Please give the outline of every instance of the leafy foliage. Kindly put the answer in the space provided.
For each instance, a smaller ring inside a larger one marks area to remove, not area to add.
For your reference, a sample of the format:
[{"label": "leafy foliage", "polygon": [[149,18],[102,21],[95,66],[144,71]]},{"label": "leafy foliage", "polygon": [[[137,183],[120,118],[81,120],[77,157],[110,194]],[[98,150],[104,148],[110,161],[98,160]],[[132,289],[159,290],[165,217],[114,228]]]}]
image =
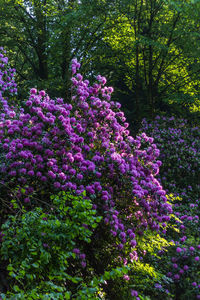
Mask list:
[{"label": "leafy foliage", "polygon": [[[4,236],[1,248],[1,259],[10,261],[7,267],[10,284],[13,287],[8,294],[11,296],[15,295],[19,300],[22,295],[24,299],[26,295],[32,296],[47,294],[50,299],[53,294],[56,299],[60,299],[60,295],[69,296],[73,290],[82,280],[81,268],[85,267],[85,254],[81,253],[79,249],[75,249],[77,242],[83,241],[89,244],[92,231],[97,225],[101,218],[95,216],[96,211],[92,209],[91,201],[84,199],[80,196],[74,197],[61,191],[57,196],[52,196],[52,208],[50,212],[45,213],[42,208],[38,207],[28,212],[23,208],[22,213],[15,216],[10,216],[2,227]],[[70,292],[66,287],[72,285],[72,289]],[[73,270],[70,270],[71,276],[68,272],[68,268],[72,268],[74,264]],[[21,295],[17,292],[23,292]]]}]

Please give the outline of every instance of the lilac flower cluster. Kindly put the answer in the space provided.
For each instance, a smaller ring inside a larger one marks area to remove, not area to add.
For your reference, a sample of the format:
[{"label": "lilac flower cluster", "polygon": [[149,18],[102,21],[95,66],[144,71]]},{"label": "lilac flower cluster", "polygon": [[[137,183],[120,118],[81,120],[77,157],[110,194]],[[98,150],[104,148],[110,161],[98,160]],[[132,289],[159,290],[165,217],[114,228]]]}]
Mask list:
[{"label": "lilac flower cluster", "polygon": [[131,290],[131,296],[135,298],[134,299],[138,300],[141,298],[137,297],[138,296],[138,292],[135,290]]},{"label": "lilac flower cluster", "polygon": [[80,250],[78,248],[74,248],[73,251],[73,252],[76,256],[77,258],[81,260],[81,265],[84,269],[86,266],[86,255],[84,253],[80,253]]},{"label": "lilac flower cluster", "polygon": [[[177,188],[183,189],[186,181],[188,184],[188,190],[198,188],[199,180],[198,172],[200,168],[200,131],[198,126],[191,126],[186,119],[176,119],[173,117],[169,118],[157,116],[154,122],[149,123],[144,119],[142,128],[146,133],[153,134],[157,146],[161,152],[160,159],[165,162],[161,169],[162,177],[162,183],[169,181],[170,187],[169,191],[171,192],[174,186],[177,193]],[[178,181],[176,180],[178,175]]]},{"label": "lilac flower cluster", "polygon": [[[8,96],[9,95],[13,95],[17,93],[17,84],[16,84],[14,79],[16,70],[9,67],[8,62],[8,57],[5,56],[6,52],[1,46],[0,49],[0,96],[1,100],[3,100],[4,95]],[[2,105],[2,101],[1,102]]]},{"label": "lilac flower cluster", "polygon": [[[167,276],[174,279],[176,281],[181,280],[182,275],[183,276],[187,276],[191,273],[190,268],[193,268],[191,264],[196,264],[197,266],[197,270],[200,266],[200,259],[198,255],[199,255],[200,245],[194,246],[196,247],[185,245],[185,247],[177,247],[176,250],[176,256],[175,256],[171,258],[170,267],[171,271],[167,273]],[[192,282],[191,285],[193,285]],[[200,284],[199,287],[200,289]]]},{"label": "lilac flower cluster", "polygon": [[96,83],[90,86],[88,80],[83,80],[82,74],[76,73],[80,66],[75,58],[72,62],[72,99],[73,105],[66,103],[60,98],[53,100],[42,90],[38,92],[34,87],[30,91],[30,97],[25,103],[24,109],[11,109],[7,106],[0,118],[0,144],[2,151],[0,173],[7,187],[5,193],[18,187],[16,197],[26,203],[35,203],[36,197],[48,201],[48,194],[61,190],[81,194],[85,191],[88,198],[92,199],[99,214],[104,216],[104,222],[109,226],[111,235],[116,238],[116,247],[122,250],[128,241],[131,251],[137,247],[137,239],[147,228],[159,232],[161,223],[169,221],[172,208],[167,202],[166,193],[159,182],[155,177],[162,163],[157,159],[160,153],[152,139],[144,133],[133,138],[129,133],[128,126],[124,114],[120,109],[120,103],[111,101],[112,87],[105,86],[107,80],[99,75]]}]

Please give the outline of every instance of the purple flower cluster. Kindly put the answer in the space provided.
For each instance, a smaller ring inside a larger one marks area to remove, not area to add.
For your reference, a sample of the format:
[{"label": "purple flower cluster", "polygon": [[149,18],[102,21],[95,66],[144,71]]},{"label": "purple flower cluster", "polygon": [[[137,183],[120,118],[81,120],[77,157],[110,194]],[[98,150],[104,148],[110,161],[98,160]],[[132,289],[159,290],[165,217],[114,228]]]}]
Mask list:
[{"label": "purple flower cluster", "polygon": [[[6,52],[1,46],[0,49],[0,108],[3,109],[3,112],[8,113],[9,111],[9,107],[7,101],[7,96],[11,96],[17,94],[17,84],[16,84],[14,79],[16,70],[9,67],[8,62],[8,57],[5,56]],[[14,112],[10,112],[10,118],[13,118],[14,116]]]},{"label": "purple flower cluster", "polygon": [[138,296],[138,292],[135,290],[131,290],[131,296],[135,298],[134,299],[138,300],[141,298],[139,297]]},{"label": "purple flower cluster", "polygon": [[[199,182],[199,178],[197,175],[200,168],[200,131],[198,126],[191,126],[187,120],[183,119],[176,119],[173,117],[170,118],[157,116],[154,122],[148,123],[145,119],[143,122],[142,130],[149,134],[153,134],[157,146],[161,152],[160,158],[164,163],[161,168],[162,178],[161,177],[163,184],[168,180],[169,188],[170,193],[174,189],[177,193],[177,188],[183,189],[186,181],[188,185],[187,188],[188,190],[195,189],[197,190]],[[184,196],[184,190],[179,196]]]},{"label": "purple flower cluster", "polygon": [[73,251],[73,252],[76,256],[78,258],[81,260],[81,265],[84,269],[86,266],[86,255],[84,253],[80,253],[80,250],[78,248],[74,248]]},{"label": "purple flower cluster", "polygon": [[194,247],[185,245],[185,246],[181,248],[179,247],[176,248],[177,255],[171,258],[170,269],[172,270],[166,274],[168,275],[166,276],[170,277],[175,280],[175,281],[180,280],[185,277],[189,277],[191,274],[192,269],[193,269],[195,265],[198,270],[200,266],[199,259],[200,261],[198,254],[199,256],[200,245],[198,245]]}]

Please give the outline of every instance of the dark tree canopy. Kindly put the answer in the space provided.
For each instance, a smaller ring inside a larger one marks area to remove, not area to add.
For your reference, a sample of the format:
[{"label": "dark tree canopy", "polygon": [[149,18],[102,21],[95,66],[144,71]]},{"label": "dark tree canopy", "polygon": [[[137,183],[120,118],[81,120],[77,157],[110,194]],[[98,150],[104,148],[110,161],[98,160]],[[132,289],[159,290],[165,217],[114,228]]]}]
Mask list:
[{"label": "dark tree canopy", "polygon": [[134,113],[139,120],[144,116],[152,117],[156,111],[168,111],[173,112],[177,110],[181,113],[183,108],[196,104],[196,109],[199,105],[199,77],[200,72],[199,47],[200,35],[199,31],[200,25],[200,1],[185,0],[177,1],[167,0],[133,0],[96,1],[88,0],[78,1],[74,0],[64,1],[54,1],[36,0],[30,1],[0,0],[0,44],[7,47],[13,66],[17,69],[20,86],[25,87],[35,86],[45,88],[54,96],[58,94],[69,101],[70,97],[70,60],[76,56],[82,63],[84,72],[90,77],[101,73],[109,78],[115,89],[115,95],[123,104],[130,122],[133,118]]}]

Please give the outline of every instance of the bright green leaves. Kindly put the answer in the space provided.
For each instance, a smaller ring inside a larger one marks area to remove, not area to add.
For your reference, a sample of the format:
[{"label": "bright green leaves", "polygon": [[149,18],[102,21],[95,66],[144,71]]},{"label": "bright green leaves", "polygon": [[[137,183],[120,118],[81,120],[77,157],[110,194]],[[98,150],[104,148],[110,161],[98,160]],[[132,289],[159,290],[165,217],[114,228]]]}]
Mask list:
[{"label": "bright green leaves", "polygon": [[[31,211],[20,214],[22,215],[10,216],[7,222],[2,226],[2,230],[5,235],[0,250],[1,260],[10,260],[7,269],[9,273],[9,281],[15,280],[15,284],[10,292],[6,295],[6,299],[12,299],[12,294],[17,300],[19,294],[22,299],[28,295],[29,299],[52,299],[49,292],[53,293],[53,299],[70,299],[71,292],[66,290],[65,281],[71,282],[76,286],[83,280],[77,276],[69,275],[67,271],[70,264],[76,265],[77,273],[80,268],[80,261],[73,251],[74,248],[77,248],[80,241],[89,242],[94,228],[96,228],[101,220],[100,216],[96,217],[96,212],[92,207],[91,201],[81,196],[74,196],[69,193],[60,192],[57,196],[52,196],[52,209],[46,212],[41,208],[37,207]],[[2,295],[3,300],[5,295]]]}]

